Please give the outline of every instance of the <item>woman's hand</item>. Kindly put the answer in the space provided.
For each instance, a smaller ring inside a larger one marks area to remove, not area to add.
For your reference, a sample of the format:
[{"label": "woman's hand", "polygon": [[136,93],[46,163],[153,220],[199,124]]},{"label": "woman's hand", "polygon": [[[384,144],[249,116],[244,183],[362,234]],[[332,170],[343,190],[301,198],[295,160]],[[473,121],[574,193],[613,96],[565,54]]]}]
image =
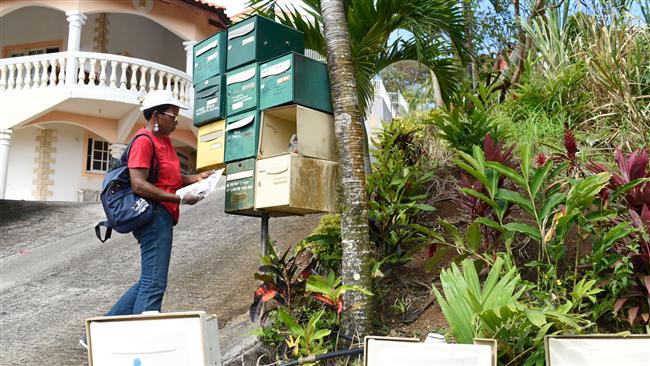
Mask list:
[{"label": "woman's hand", "polygon": [[181,197],[180,204],[184,204],[193,205],[203,199],[203,197],[201,196],[189,194],[184,195],[186,196]]},{"label": "woman's hand", "polygon": [[198,180],[202,180],[207,178],[216,172],[213,170],[209,170],[211,171],[205,171],[198,174],[197,173],[198,178],[201,178]]}]

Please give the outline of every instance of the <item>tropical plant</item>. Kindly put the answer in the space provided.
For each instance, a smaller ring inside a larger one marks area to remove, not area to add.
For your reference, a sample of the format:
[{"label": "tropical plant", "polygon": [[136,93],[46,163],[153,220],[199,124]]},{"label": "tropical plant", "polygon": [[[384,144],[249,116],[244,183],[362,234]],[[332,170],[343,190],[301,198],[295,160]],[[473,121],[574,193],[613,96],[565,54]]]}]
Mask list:
[{"label": "tropical plant", "polygon": [[[647,149],[637,150],[625,157],[620,146],[616,151],[616,162],[619,171],[611,174],[607,193],[603,195],[603,203],[602,208],[615,226],[608,231],[606,235],[595,243],[590,260],[595,272],[603,277],[614,277],[607,282],[615,302],[613,309],[615,314],[622,310],[627,312],[626,318],[631,325],[640,317],[647,325],[650,321],[650,170]],[[589,167],[596,172],[610,172],[602,165],[593,162]]]},{"label": "tropical plant", "polygon": [[409,261],[413,254],[430,244],[430,238],[438,236],[435,232],[417,222],[417,215],[422,212],[434,211],[432,207],[422,202],[426,196],[421,190],[425,183],[429,181],[432,175],[421,170],[419,163],[422,156],[417,148],[418,144],[417,139],[423,126],[409,124],[402,120],[398,120],[386,125],[375,141],[373,172],[367,177],[368,202],[371,240],[375,245],[377,255],[380,263],[395,265]]},{"label": "tropical plant", "polygon": [[[525,235],[538,244],[537,265],[543,266],[554,275],[558,263],[564,254],[564,239],[572,225],[584,215],[602,189],[609,182],[610,174],[606,172],[584,178],[567,181],[563,179],[551,179],[569,166],[568,162],[555,168],[550,160],[538,167],[533,166],[529,149],[523,147],[518,170],[494,161],[483,161],[480,149],[474,146],[475,154],[479,159],[460,152],[462,158],[470,164],[459,162],[460,166],[487,187],[487,195],[472,189],[465,189],[464,193],[472,195],[485,202],[494,210],[497,221],[484,217],[477,219],[480,224],[499,230],[503,235],[508,252],[513,239],[513,235],[517,233]],[[515,205],[528,215],[533,225],[527,223],[528,219],[505,221],[505,214],[510,205]],[[513,185],[512,189],[506,188],[498,188],[498,181],[503,176]]]},{"label": "tropical plant", "polygon": [[481,145],[486,135],[490,135],[494,139],[500,141],[504,139],[505,133],[503,126],[506,122],[498,115],[492,115],[491,110],[494,104],[494,92],[483,87],[478,87],[476,95],[465,93],[457,93],[449,105],[432,111],[429,122],[438,128],[438,137],[448,142],[451,147],[464,152],[471,153],[473,145]]},{"label": "tropical plant", "polygon": [[326,277],[318,275],[311,275],[307,281],[306,290],[312,293],[314,298],[322,302],[336,311],[338,317],[344,309],[343,296],[347,291],[357,291],[362,292],[367,295],[372,296],[371,292],[358,286],[346,285],[341,284],[342,280],[341,277],[337,277],[334,271],[330,271]]},{"label": "tropical plant", "polygon": [[582,303],[585,298],[590,301],[595,300],[592,288],[596,282],[581,282],[576,291],[572,292],[572,300],[567,300],[558,306],[543,302],[527,294],[532,294],[535,287],[522,281],[517,269],[508,258],[497,257],[492,265],[482,286],[476,267],[477,263],[470,259],[463,260],[460,268],[453,262],[450,269],[442,270],[440,277],[443,294],[434,285],[434,293],[450,326],[450,330],[458,343],[472,343],[474,338],[497,338],[499,348],[498,353],[500,364],[511,365],[543,365],[543,336],[567,332],[580,332],[590,325],[585,316],[573,313]]},{"label": "tropical plant", "polygon": [[316,261],[302,248],[295,253],[289,256],[291,248],[287,249],[282,256],[278,256],[273,242],[269,242],[267,246],[269,249],[269,255],[262,256],[258,274],[256,272],[254,277],[262,282],[257,288],[254,294],[254,298],[249,310],[251,319],[254,322],[261,310],[263,304],[271,300],[275,300],[280,304],[286,306],[289,310],[293,307],[296,300],[300,300],[305,291],[306,281],[316,263]]},{"label": "tropical plant", "polygon": [[327,273],[331,270],[339,274],[342,257],[341,228],[340,223],[341,218],[339,214],[333,214],[331,215],[325,215],[321,217],[318,227],[312,231],[310,235],[299,243],[298,248],[306,248],[310,249],[317,261],[316,270],[320,273]]},{"label": "tropical plant", "polygon": [[[286,343],[291,350],[292,355],[298,357],[314,355],[319,355],[327,352],[329,350],[324,343],[324,339],[330,335],[331,329],[319,328],[319,322],[326,310],[321,310],[312,315],[306,322],[297,321],[292,317],[290,313],[281,308],[277,310],[277,319],[288,328]],[[306,363],[312,365],[315,363]]]},{"label": "tropical plant", "polygon": [[[465,59],[463,18],[456,1],[447,0],[380,0],[376,1],[353,0],[342,2],[344,15],[347,21],[355,77],[358,89],[358,102],[360,113],[364,114],[373,95],[372,77],[386,67],[396,62],[406,60],[416,60],[430,68],[435,74],[444,96],[449,96],[458,86],[458,70],[452,56],[454,49]],[[301,4],[284,7],[280,6],[277,0],[250,0],[250,5],[256,7],[261,13],[305,33],[305,47],[326,55],[327,51],[322,30],[323,20],[321,2],[317,0],[304,0]],[[401,30],[411,33],[413,38],[406,39],[402,38],[392,39],[393,32]]]}]

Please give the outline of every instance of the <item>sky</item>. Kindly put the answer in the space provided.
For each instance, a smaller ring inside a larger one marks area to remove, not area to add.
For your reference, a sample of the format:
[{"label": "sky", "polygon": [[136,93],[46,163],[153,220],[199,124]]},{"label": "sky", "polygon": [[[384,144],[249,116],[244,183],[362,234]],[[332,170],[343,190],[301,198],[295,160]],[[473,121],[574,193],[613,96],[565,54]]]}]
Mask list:
[{"label": "sky", "polygon": [[[249,0],[209,0],[210,2],[226,7],[226,13],[229,17],[237,14],[241,12],[246,9],[245,5]],[[279,0],[279,3],[283,5],[289,3],[295,3],[295,1],[287,0]]]}]

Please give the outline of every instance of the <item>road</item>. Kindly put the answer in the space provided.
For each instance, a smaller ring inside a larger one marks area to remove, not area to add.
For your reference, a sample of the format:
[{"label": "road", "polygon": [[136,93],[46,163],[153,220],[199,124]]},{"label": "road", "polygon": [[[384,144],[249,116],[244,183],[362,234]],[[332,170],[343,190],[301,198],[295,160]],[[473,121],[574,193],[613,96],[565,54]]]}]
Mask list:
[{"label": "road", "polygon": [[[117,234],[103,245],[94,236],[94,225],[103,215],[100,204],[36,203],[0,200],[0,365],[87,365],[87,355],[77,342],[84,329],[84,319],[103,314],[137,278],[139,273],[139,251],[133,236]],[[163,312],[202,310],[217,314],[221,328],[234,317],[247,311],[256,282],[252,275],[258,266],[260,239],[260,219],[223,214],[224,195],[222,188],[193,207],[183,206],[180,223],[175,227],[171,267],[167,292],[163,302]],[[270,220],[270,237],[283,245],[292,244],[307,236],[318,223],[318,215],[304,217],[274,218]]]}]

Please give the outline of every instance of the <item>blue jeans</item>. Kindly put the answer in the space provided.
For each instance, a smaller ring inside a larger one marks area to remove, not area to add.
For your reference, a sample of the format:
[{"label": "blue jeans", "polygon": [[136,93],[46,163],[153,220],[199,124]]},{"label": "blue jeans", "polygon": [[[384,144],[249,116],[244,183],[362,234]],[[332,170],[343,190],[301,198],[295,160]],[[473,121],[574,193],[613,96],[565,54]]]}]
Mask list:
[{"label": "blue jeans", "polygon": [[133,234],[140,244],[141,258],[141,273],[139,281],[126,291],[106,314],[106,316],[139,314],[145,311],[160,311],[163,297],[167,282],[173,235],[173,220],[170,214],[163,206],[156,204],[154,210],[153,218],[151,222],[133,231]]}]

